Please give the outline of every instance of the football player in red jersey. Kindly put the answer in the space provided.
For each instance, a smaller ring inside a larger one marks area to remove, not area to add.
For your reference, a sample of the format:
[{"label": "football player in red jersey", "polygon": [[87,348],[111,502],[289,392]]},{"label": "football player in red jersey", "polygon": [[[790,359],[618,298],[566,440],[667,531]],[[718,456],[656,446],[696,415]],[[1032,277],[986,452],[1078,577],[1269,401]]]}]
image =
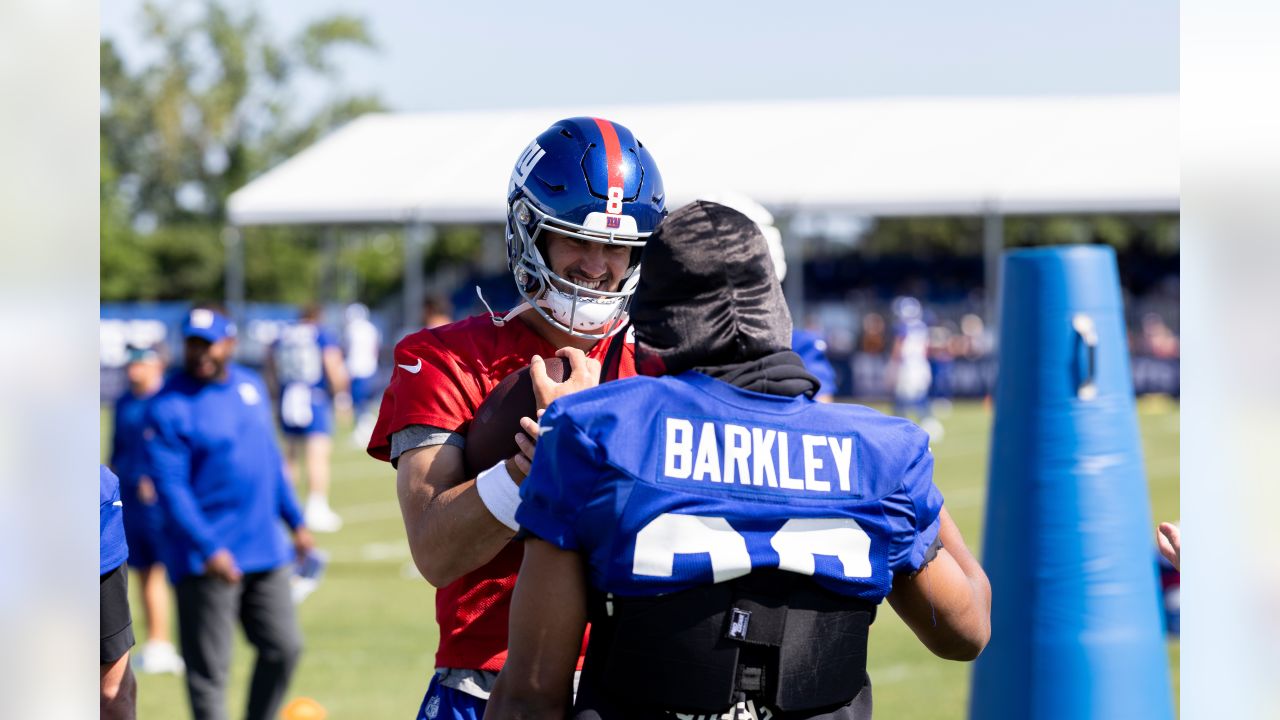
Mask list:
[{"label": "football player in red jersey", "polygon": [[623,330],[630,297],[638,282],[640,249],[666,213],[662,178],[650,154],[627,128],[601,118],[570,118],[555,123],[535,139],[518,158],[508,188],[506,233],[510,267],[524,302],[504,315],[480,315],[410,335],[395,346],[393,373],[368,450],[397,468],[397,490],[412,556],[422,575],[436,588],[436,617],[441,631],[434,672],[417,717],[482,718],[488,694],[507,656],[509,600],[522,557],[522,544],[510,542],[518,528],[514,517],[528,460],[522,453],[472,475],[465,466],[463,449],[471,420],[487,394],[510,373],[566,347],[583,351],[562,391],[634,374],[634,348]]}]

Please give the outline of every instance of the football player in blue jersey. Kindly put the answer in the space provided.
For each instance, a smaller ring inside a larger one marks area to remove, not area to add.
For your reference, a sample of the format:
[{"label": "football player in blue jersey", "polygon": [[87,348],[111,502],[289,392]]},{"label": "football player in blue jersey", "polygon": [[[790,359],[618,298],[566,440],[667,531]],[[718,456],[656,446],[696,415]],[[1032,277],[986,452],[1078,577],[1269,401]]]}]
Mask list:
[{"label": "football player in blue jersey", "polygon": [[[871,716],[870,680],[866,673],[868,628],[885,598],[927,648],[943,658],[971,661],[985,646],[990,634],[990,587],[984,572],[967,549],[933,482],[928,436],[912,423],[859,406],[815,403],[818,383],[790,349],[790,320],[757,225],[733,209],[701,200],[671,215],[646,245],[632,311],[640,375],[559,398],[527,432],[539,438],[516,515],[527,542],[511,608],[509,656],[489,704],[486,717],[628,719],[691,717],[860,719]],[[575,700],[571,700],[577,645],[589,619],[592,633]],[[544,398],[550,384],[534,363],[535,393]]]},{"label": "football player in blue jersey", "polygon": [[334,413],[334,398],[349,393],[349,378],[338,341],[321,323],[321,309],[313,305],[304,309],[298,322],[284,327],[266,359],[264,375],[277,400],[278,417],[285,437],[289,474],[296,482],[303,466],[306,470],[308,490],[304,513],[308,528],[318,532],[335,532],[341,529],[342,519],[330,506],[329,495]]},{"label": "football player in blue jersey", "polygon": [[893,393],[894,413],[903,417],[916,416],[921,427],[926,429],[935,439],[939,439],[942,429],[941,423],[933,416],[929,400],[929,391],[934,379],[928,356],[930,339],[929,327],[924,320],[924,310],[919,300],[910,296],[900,296],[894,300],[892,307],[895,318],[893,329],[894,340],[889,363],[886,369],[886,378]]}]

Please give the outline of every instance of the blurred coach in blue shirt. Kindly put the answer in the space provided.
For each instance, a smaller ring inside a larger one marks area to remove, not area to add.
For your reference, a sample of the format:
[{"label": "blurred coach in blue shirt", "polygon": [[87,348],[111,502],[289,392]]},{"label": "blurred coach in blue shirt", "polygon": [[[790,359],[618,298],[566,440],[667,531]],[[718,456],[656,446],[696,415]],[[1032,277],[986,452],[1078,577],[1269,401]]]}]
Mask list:
[{"label": "blurred coach in blue shirt", "polygon": [[[292,492],[275,439],[268,394],[260,377],[230,361],[235,348],[235,327],[224,315],[210,308],[195,308],[183,325],[185,356],[183,370],[173,375],[151,403],[147,433],[147,455],[165,518],[167,541],[162,554],[177,591],[180,642],[187,665],[186,682],[195,719],[226,719],[225,692],[231,655],[233,622],[239,617],[248,640],[258,651],[249,693],[246,718],[275,718],[301,651],[302,641],[290,595],[289,576],[295,548],[303,554],[314,546]],[[281,520],[292,530],[294,547],[290,547]]]}]

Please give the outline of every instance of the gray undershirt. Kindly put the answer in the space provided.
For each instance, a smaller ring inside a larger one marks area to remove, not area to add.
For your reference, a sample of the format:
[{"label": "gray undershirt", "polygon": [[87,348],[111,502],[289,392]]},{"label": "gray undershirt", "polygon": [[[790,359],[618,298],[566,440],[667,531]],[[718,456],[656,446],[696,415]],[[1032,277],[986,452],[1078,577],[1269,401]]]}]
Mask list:
[{"label": "gray undershirt", "polygon": [[413,449],[443,445],[450,445],[460,448],[465,448],[465,440],[464,436],[456,432],[428,425],[409,425],[392,435],[390,456],[393,466],[403,453]]}]

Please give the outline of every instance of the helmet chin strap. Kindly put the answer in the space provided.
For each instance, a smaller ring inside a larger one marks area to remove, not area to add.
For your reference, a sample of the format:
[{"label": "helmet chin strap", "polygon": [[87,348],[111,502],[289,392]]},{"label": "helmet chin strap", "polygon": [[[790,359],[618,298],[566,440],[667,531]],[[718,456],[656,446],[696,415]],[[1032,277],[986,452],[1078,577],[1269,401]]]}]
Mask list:
[{"label": "helmet chin strap", "polygon": [[[598,328],[565,329],[573,327],[566,320],[556,316],[560,314],[545,297],[537,299],[537,307],[527,300],[521,303],[504,315],[500,315],[494,311],[483,295],[481,288],[476,286],[477,295],[489,314],[491,320],[495,326],[502,327],[526,311],[533,310],[543,314],[544,318],[553,324],[560,323],[564,325],[564,329],[572,335],[580,337],[593,337],[581,333]],[[625,313],[620,317],[616,317],[611,313],[610,318],[606,318],[598,327],[602,328],[609,325],[611,319],[618,320],[625,318]],[[617,327],[611,332],[601,335],[594,339],[603,339],[617,333]],[[622,323],[615,323],[619,327],[623,327]]]},{"label": "helmet chin strap", "polygon": [[503,326],[524,312],[533,308],[529,302],[524,302],[518,305],[505,315],[499,316],[491,307],[483,295],[481,288],[477,285],[475,288],[478,297],[487,310],[494,325],[498,327]]}]

